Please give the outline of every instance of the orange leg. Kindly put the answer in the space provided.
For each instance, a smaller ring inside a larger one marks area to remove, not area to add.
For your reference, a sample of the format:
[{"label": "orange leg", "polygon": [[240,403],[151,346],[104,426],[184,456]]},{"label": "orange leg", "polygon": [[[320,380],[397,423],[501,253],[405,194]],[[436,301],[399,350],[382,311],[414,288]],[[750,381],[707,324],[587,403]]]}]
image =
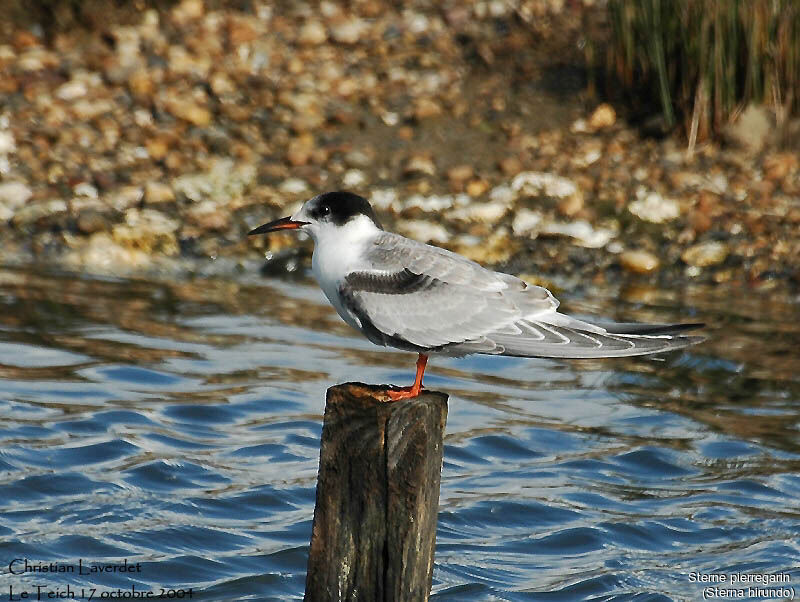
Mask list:
[{"label": "orange leg", "polygon": [[389,390],[387,393],[392,401],[396,401],[404,399],[409,399],[418,396],[422,388],[422,381],[425,368],[427,363],[428,357],[427,355],[420,353],[416,365],[416,375],[414,383],[411,387],[405,387],[398,390]]}]

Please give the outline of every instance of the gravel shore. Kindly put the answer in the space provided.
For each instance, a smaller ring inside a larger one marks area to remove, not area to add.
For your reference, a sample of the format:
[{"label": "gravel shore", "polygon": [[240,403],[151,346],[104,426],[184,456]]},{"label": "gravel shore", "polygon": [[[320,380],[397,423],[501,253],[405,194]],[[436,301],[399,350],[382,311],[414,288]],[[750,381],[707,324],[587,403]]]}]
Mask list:
[{"label": "gravel shore", "polygon": [[796,122],[758,129],[750,119],[726,143],[701,145],[690,157],[681,138],[649,138],[627,121],[622,108],[585,99],[580,49],[587,13],[601,8],[554,1],[492,2],[414,2],[401,9],[386,1],[247,3],[249,10],[214,10],[201,0],[183,0],[167,10],[143,10],[134,23],[57,33],[49,39],[36,27],[11,28],[0,46],[0,265],[43,263],[81,272],[140,276],[155,272],[220,273],[262,266],[276,272],[295,269],[305,249],[290,236],[246,238],[248,229],[289,212],[301,201],[324,190],[347,189],[369,197],[389,227],[417,239],[448,247],[487,264],[554,286],[633,280],[667,287],[689,282],[796,288],[800,281],[800,128]]}]

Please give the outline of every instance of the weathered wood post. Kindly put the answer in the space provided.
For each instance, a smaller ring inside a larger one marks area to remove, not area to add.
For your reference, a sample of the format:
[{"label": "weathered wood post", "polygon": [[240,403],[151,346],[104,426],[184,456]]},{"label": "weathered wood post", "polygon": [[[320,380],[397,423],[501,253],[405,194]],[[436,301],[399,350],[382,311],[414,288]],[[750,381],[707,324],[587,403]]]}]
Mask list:
[{"label": "weathered wood post", "polygon": [[432,577],[443,448],[443,436],[447,412],[447,394],[425,391],[414,399],[389,402],[385,388],[357,383],[347,383],[328,388],[321,441],[320,463],[305,595],[306,602],[349,601],[423,601],[429,598]]}]

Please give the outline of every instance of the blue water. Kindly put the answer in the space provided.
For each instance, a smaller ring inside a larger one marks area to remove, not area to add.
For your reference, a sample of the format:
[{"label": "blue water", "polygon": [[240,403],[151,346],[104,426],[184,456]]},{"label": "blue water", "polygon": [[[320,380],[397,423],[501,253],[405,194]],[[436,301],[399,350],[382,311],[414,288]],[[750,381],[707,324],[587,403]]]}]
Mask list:
[{"label": "blue water", "polygon": [[[352,380],[407,384],[413,374],[413,355],[374,347],[347,328],[308,282],[266,279],[159,282],[84,279],[66,275],[4,269],[0,279],[0,598],[42,588],[78,600],[152,591],[173,598],[222,601],[302,599],[313,509],[325,389],[332,384]],[[611,291],[566,295],[568,309],[617,319],[667,321],[686,317],[708,321],[711,343],[661,358],[572,362],[499,358],[431,359],[425,385],[450,394],[433,589],[435,600],[554,600],[655,601],[703,599],[702,578],[783,574],[781,585],[800,593],[800,376],[798,306],[788,301],[721,291]],[[25,563],[75,569],[70,573],[24,572]],[[127,565],[133,572],[89,572],[92,566]],[[767,585],[725,583],[730,589]],[[758,594],[747,599],[783,599]]]}]

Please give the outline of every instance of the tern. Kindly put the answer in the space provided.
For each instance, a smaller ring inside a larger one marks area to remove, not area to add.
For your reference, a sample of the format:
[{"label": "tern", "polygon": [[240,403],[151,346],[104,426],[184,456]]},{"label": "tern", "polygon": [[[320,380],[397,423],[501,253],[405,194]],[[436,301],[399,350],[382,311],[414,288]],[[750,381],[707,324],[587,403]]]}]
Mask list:
[{"label": "tern", "polygon": [[312,273],[324,293],[343,320],[375,344],[418,353],[416,376],[412,386],[386,391],[392,400],[413,398],[419,394],[429,353],[461,356],[474,353],[523,357],[587,359],[645,355],[678,349],[702,342],[704,337],[681,334],[704,324],[646,324],[634,323],[596,324],[571,317],[558,311],[559,303],[548,289],[528,283],[512,275],[493,271],[453,252],[385,231],[367,199],[347,191],[323,193],[305,202],[295,214],[252,229],[250,236],[282,230],[303,230],[313,238]]}]

